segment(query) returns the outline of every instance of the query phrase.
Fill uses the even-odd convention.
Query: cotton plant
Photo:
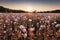
[[[27,32],[27,31],[24,25],[20,25],[19,27],[22,31],[23,32]]]
[[[60,27],[60,24],[56,24],[55,28],[56,27]]]
[[[32,27],[28,29],[31,31],[34,31],[35,30],[34,26],[32,29]]]

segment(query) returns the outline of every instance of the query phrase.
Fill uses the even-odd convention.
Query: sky
[[[39,11],[47,11],[51,10],[60,9],[60,0],[0,0],[0,6],[3,6],[7,8],[19,10],[32,11],[36,10]]]

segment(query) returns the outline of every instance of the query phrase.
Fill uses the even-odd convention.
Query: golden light
[[[33,12],[33,8],[31,7],[27,7],[27,11],[29,12]]]

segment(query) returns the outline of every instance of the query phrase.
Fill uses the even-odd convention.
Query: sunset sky
[[[7,8],[20,10],[31,11],[37,10],[38,11],[47,11],[51,10],[60,9],[60,0],[0,0],[0,6],[3,6]]]

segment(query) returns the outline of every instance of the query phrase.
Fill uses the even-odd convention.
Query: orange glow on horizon
[[[31,12],[35,11],[34,10],[32,6],[31,8],[30,6],[26,8],[26,11]]]

